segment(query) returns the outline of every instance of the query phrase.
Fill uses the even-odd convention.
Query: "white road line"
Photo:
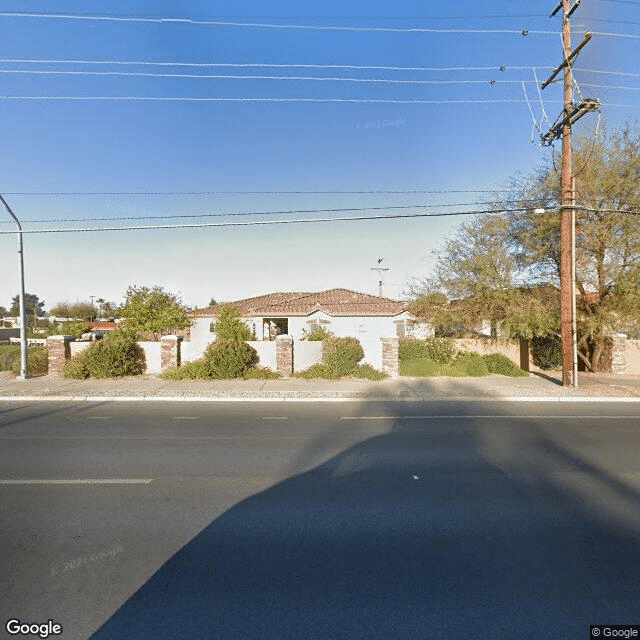
[[[175,416],[174,415],[173,420],[199,420],[200,418],[200,416]]]
[[[89,420],[109,420],[112,418],[109,416],[89,416],[85,418]]]
[[[592,416],[582,415],[477,415],[416,415],[408,416],[343,416],[339,418],[342,420],[408,420],[423,419],[427,420],[444,419],[576,419],[587,420],[610,419],[637,419],[639,416],[621,416],[599,415]]]
[[[286,416],[266,416],[261,418],[264,420],[286,420],[289,418]]]
[[[44,484],[55,485],[78,484],[150,484],[154,479],[0,479],[0,485]]]

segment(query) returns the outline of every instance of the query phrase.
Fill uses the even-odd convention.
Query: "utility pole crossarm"
[[[571,64],[578,54],[583,47],[590,41],[592,37],[592,33],[586,32],[583,40],[578,47],[566,57],[565,61],[555,68],[550,77],[546,81],[541,84],[541,89],[544,90],[555,78],[559,72]]]

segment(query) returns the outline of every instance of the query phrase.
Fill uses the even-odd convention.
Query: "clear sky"
[[[171,229],[25,234],[26,289],[52,305],[61,300],[88,300],[91,295],[119,302],[129,284],[160,285],[181,295],[188,305],[205,306],[210,299],[231,300],[276,291],[308,291],[339,287],[377,294],[378,274],[371,270],[381,257],[386,271],[383,295],[401,297],[411,277],[429,275],[433,250],[465,219],[461,216],[276,224],[264,222],[357,216],[381,216],[470,211],[517,173],[527,173],[550,156],[539,144],[534,118],[546,131],[561,111],[561,85],[553,84],[540,94],[537,87],[561,61],[560,16],[549,18],[556,1],[461,0],[457,2],[351,0],[318,2],[241,0],[212,2],[158,0],[90,3],[79,0],[0,0],[0,124],[2,135],[0,190],[27,231],[158,225],[248,223],[256,224]],[[640,0],[584,0],[572,18],[574,47],[588,30],[595,34],[578,58],[576,77],[582,95],[603,100],[601,125],[616,126],[640,116]],[[19,286],[16,235],[0,235],[0,305],[8,307]],[[593,135],[599,118],[589,113],[575,128],[577,134]],[[0,232],[16,229],[6,213],[0,211]]]

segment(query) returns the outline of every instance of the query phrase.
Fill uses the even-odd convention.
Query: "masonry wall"
[[[627,362],[627,375],[640,376],[640,340],[627,340],[626,358]]]
[[[468,351],[478,353],[484,355],[498,353],[507,357],[513,361],[517,366],[521,366],[520,355],[520,342],[517,340],[506,340],[488,339],[458,339],[454,340],[456,348],[461,351]],[[531,364],[530,357],[529,364]]]

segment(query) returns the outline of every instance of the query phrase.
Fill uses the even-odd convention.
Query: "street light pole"
[[[19,250],[18,248],[20,271],[20,282],[19,299],[20,317],[21,339],[21,364],[20,373],[18,377],[23,380],[29,378],[27,351],[27,336],[25,295],[24,274],[23,241],[23,237],[21,224],[8,205],[0,194],[0,201],[18,226]]]

